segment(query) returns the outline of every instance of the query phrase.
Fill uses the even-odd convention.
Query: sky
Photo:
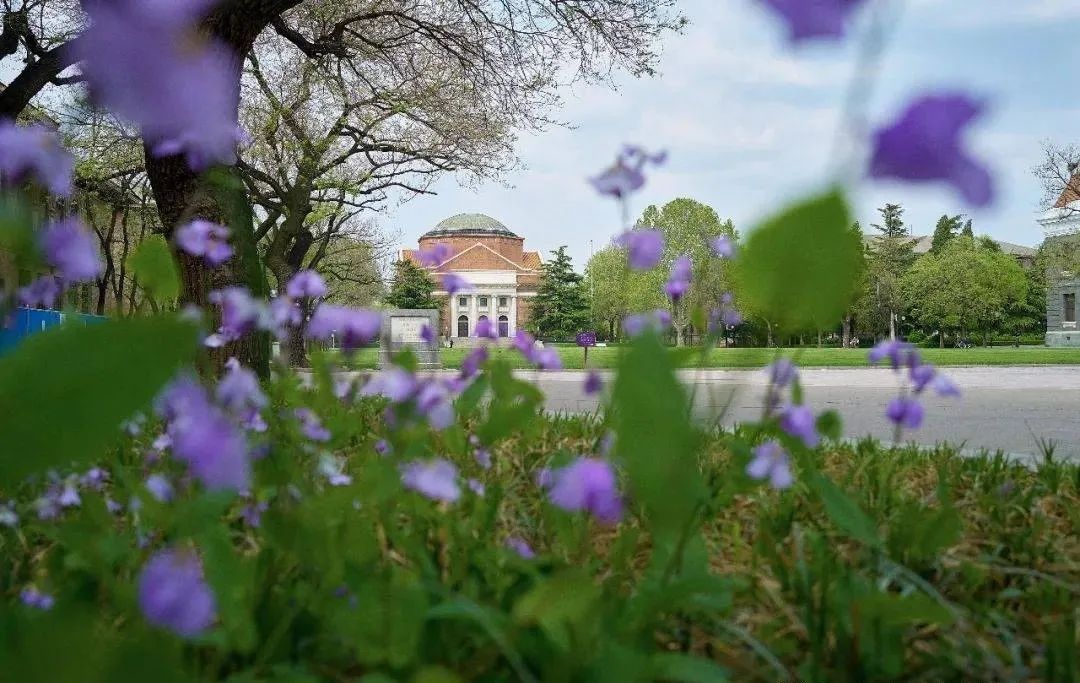
[[[447,216],[465,212],[488,213],[525,239],[526,247],[546,254],[565,244],[579,271],[590,256],[621,230],[617,205],[596,195],[585,180],[610,164],[624,143],[669,151],[669,163],[650,173],[647,187],[632,200],[631,214],[681,196],[707,203],[745,234],[758,221],[792,201],[829,185],[843,168],[854,168],[851,198],[864,230],[877,219],[876,208],[887,202],[900,203],[913,234],[930,234],[940,214],[968,213],[978,234],[1035,247],[1043,237],[1035,222],[1043,192],[1030,171],[1040,161],[1042,140],[1079,144],[1080,90],[1073,85],[1074,67],[1080,63],[1080,44],[1074,31],[1080,16],[1079,0],[906,0],[889,24],[887,48],[863,111],[871,125],[889,120],[917,93],[961,90],[986,100],[987,112],[968,132],[969,146],[994,172],[998,193],[994,206],[973,212],[947,187],[874,182],[860,178],[859,164],[843,166],[844,131],[842,111],[856,63],[856,48],[870,16],[862,15],[848,40],[791,48],[774,16],[754,0],[680,0],[679,7],[691,22],[683,33],[666,37],[657,75],[646,79],[618,74],[615,87],[579,83],[562,91],[563,105],[555,114],[570,125],[521,135],[516,148],[522,167],[498,180],[471,187],[448,175],[434,186],[437,195],[418,197],[392,209],[381,221],[383,228],[399,237],[402,247],[415,247],[416,238]]]

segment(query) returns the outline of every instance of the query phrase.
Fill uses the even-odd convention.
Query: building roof
[[[452,216],[441,221],[431,230],[422,235],[421,239],[432,237],[443,237],[459,235],[484,235],[517,238],[521,239],[499,221],[487,215],[478,213],[463,213]]]
[[[1070,204],[1080,200],[1080,172],[1072,176],[1060,195],[1053,208],[1061,209],[1069,207]]]

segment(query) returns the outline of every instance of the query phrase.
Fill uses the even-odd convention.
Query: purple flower
[[[904,427],[910,429],[917,429],[921,426],[924,415],[923,407],[916,399],[909,397],[897,397],[889,402],[886,409],[886,415],[889,420],[899,427]]]
[[[474,451],[474,459],[481,468],[485,470],[489,469],[492,465],[492,457],[490,451],[485,448],[476,448]]]
[[[628,336],[633,337],[639,336],[645,332],[662,333],[671,324],[671,317],[669,311],[658,309],[648,313],[627,315],[623,320],[622,324],[623,330]]]
[[[105,505],[107,510],[110,514],[118,514],[123,510],[123,506],[119,503],[115,501],[110,497],[106,496],[104,500]]]
[[[211,403],[205,389],[191,378],[182,378],[171,383],[158,399],[158,412],[169,421],[168,431],[175,457],[187,463],[192,474],[210,489],[222,489],[243,490],[248,488],[250,477],[250,460],[244,435],[220,409]]]
[[[535,552],[525,540],[516,536],[506,538],[506,547],[514,552],[523,559],[530,560],[535,558]]]
[[[151,448],[156,451],[161,452],[172,446],[172,440],[168,433],[163,433],[158,435],[151,444]]]
[[[62,287],[57,277],[46,275],[33,280],[27,285],[19,289],[18,296],[20,304],[30,308],[53,308],[62,292]]]
[[[248,527],[257,528],[261,527],[261,515],[268,509],[269,505],[266,501],[261,502],[251,502],[245,505],[241,511],[241,518]]]
[[[282,339],[287,328],[299,326],[303,321],[303,315],[301,310],[294,300],[286,296],[279,296],[272,299],[269,304],[269,329],[277,338]]]
[[[498,339],[498,333],[494,324],[487,318],[482,318],[477,321],[475,328],[475,336],[481,338]]]
[[[404,465],[402,469],[401,479],[404,486],[434,500],[453,502],[460,498],[460,488],[457,482],[457,468],[450,462],[442,457],[426,461],[413,461]]]
[[[73,484],[69,482],[62,487],[55,499],[57,504],[62,508],[73,507],[77,507],[81,506],[81,498],[77,490]]]
[[[542,348],[534,351],[532,360],[540,370],[561,370],[563,366],[561,358],[556,348]]]
[[[391,452],[392,448],[390,444],[386,439],[380,439],[374,443],[374,449],[377,454],[381,456],[386,456]]]
[[[322,424],[317,415],[311,410],[307,408],[299,408],[294,410],[294,416],[301,422],[301,430],[305,437],[313,441],[325,442],[330,440],[332,435]]]
[[[49,610],[55,605],[55,598],[51,595],[40,591],[35,587],[31,586],[24,589],[20,592],[20,600],[26,606],[45,611]]]
[[[441,276],[442,287],[451,297],[460,291],[467,291],[471,289],[472,285],[464,278],[453,273],[447,273]]]
[[[658,263],[663,253],[665,243],[663,235],[659,230],[637,228],[623,233],[617,240],[618,244],[626,248],[629,266],[636,270],[646,270],[655,267]]]
[[[98,467],[93,467],[83,474],[80,478],[80,484],[86,488],[96,491],[101,491],[105,483],[108,479],[108,472]]]
[[[936,375],[936,370],[932,364],[919,364],[910,368],[909,375],[912,385],[913,390],[917,393],[922,392],[927,385],[933,380]]]
[[[464,379],[469,379],[478,373],[481,367],[488,359],[488,351],[486,347],[479,347],[472,350],[463,360],[460,372],[460,377]]]
[[[760,480],[769,479],[771,486],[776,489],[785,489],[791,486],[794,480],[790,468],[789,456],[777,441],[768,441],[761,444],[754,449],[754,457],[748,464],[746,468],[747,475],[753,479]]]
[[[382,316],[380,312],[364,309],[356,309],[323,303],[317,308],[308,324],[307,333],[310,338],[326,340],[336,333],[340,335],[340,344],[343,351],[350,352],[378,337],[382,323]]]
[[[216,602],[214,594],[204,579],[202,564],[197,555],[193,552],[169,548],[158,552],[145,564],[138,581],[138,599],[140,607],[148,622],[171,631],[184,638],[191,638],[201,634],[210,628],[216,618]]]
[[[444,243],[439,243],[427,249],[422,249],[417,252],[417,256],[421,266],[426,267],[435,267],[449,259],[452,253],[449,245]]]
[[[233,254],[233,250],[227,241],[230,231],[226,227],[204,219],[196,219],[177,229],[175,235],[176,244],[185,252],[192,256],[201,257],[210,265],[217,266],[228,260]]]
[[[324,296],[328,293],[328,289],[322,277],[313,270],[303,270],[294,275],[287,284],[286,289],[286,294],[290,297],[295,299],[300,298],[319,298]]]
[[[91,22],[71,49],[96,100],[139,126],[154,155],[186,154],[188,164],[197,171],[217,163],[234,164],[237,143],[243,136],[237,124],[240,60],[227,46],[197,30],[197,21],[213,2],[141,2],[137,0],[114,0],[107,2],[83,3]]]
[[[527,359],[531,361],[535,348],[535,338],[530,334],[523,330],[517,330],[511,344]]]
[[[0,183],[10,186],[16,186],[32,175],[54,195],[67,196],[71,194],[74,163],[73,157],[60,143],[56,132],[42,125],[19,126],[7,119],[0,122]]]
[[[103,265],[100,258],[98,246],[80,219],[71,217],[54,222],[39,235],[40,245],[47,261],[55,267],[61,279],[67,282],[79,282],[95,280],[103,271]]]
[[[421,340],[430,345],[434,345],[436,342],[436,335],[434,329],[430,325],[426,324],[421,327],[420,336]]]
[[[166,477],[160,474],[152,474],[145,480],[145,486],[155,500],[162,503],[167,503],[172,501],[175,493],[172,485]]]
[[[783,411],[780,418],[780,427],[788,434],[801,440],[807,448],[813,448],[817,446],[820,440],[819,436],[816,430],[816,422],[812,411],[804,405],[789,405]]]
[[[267,403],[267,399],[261,390],[258,378],[252,370],[242,367],[237,359],[231,357],[226,363],[226,372],[218,383],[215,394],[218,402],[229,411],[238,414],[248,408],[263,408]]]
[[[781,357],[767,367],[770,384],[777,388],[784,388],[797,378],[798,374],[797,366],[790,359],[785,357]]]
[[[960,397],[961,393],[958,386],[946,375],[939,373],[934,377],[931,385],[935,392],[942,397]]]
[[[475,494],[480,497],[483,497],[485,494],[485,488],[483,484],[478,480],[473,478],[469,478],[466,483],[469,489]]]
[[[593,370],[588,372],[584,384],[584,392],[589,395],[597,394],[602,390],[603,382],[601,375],[597,371]]]
[[[319,466],[319,471],[327,480],[330,485],[337,487],[350,485],[352,482],[352,477],[344,473],[342,461],[328,454],[324,454],[320,459]]]
[[[990,173],[980,162],[974,159],[962,145],[961,134],[970,123],[982,114],[984,107],[982,103],[962,94],[927,95],[917,99],[895,122],[876,132],[869,174],[875,178],[892,178],[918,182],[943,181],[952,185],[969,204],[982,207],[990,204],[994,198],[994,186]]]
[[[589,179],[590,183],[599,194],[622,200],[645,185],[645,178],[643,170],[645,164],[661,165],[666,159],[666,151],[651,155],[641,148],[634,146],[626,146],[617,158],[615,163],[599,175]]]
[[[720,235],[709,241],[710,246],[715,254],[720,258],[729,259],[734,257],[735,251],[735,244],[727,235]]]
[[[437,430],[447,429],[454,422],[454,413],[447,387],[436,380],[432,379],[423,384],[416,396],[416,406],[418,411],[425,416],[432,427]]]
[[[401,403],[412,397],[416,390],[418,385],[416,377],[400,367],[392,366],[371,377],[361,390],[361,395],[368,396],[380,395],[395,403]]]
[[[623,504],[617,488],[615,473],[610,464],[603,460],[596,458],[580,457],[569,465],[551,473],[552,482],[548,488],[548,497],[552,504],[564,510],[586,510],[605,523],[612,524],[616,523],[622,518]]]
[[[692,273],[692,261],[688,255],[684,254],[676,259],[673,264],[665,289],[667,295],[675,301],[678,301],[689,290]]]
[[[894,370],[899,370],[901,366],[907,365],[913,367],[919,364],[918,352],[912,344],[895,340],[884,340],[871,349],[868,355],[870,363],[875,364],[887,358]]]
[[[789,38],[793,43],[816,38],[838,38],[843,36],[850,20],[851,14],[864,0],[760,0],[781,16],[788,26]]]
[[[725,329],[739,325],[743,322],[742,316],[731,304],[731,299],[729,294],[725,293],[725,297],[722,300],[721,306],[710,311],[708,323],[709,331],[714,334],[722,334]]]
[[[238,339],[260,327],[264,327],[267,321],[268,313],[264,304],[252,296],[248,290],[242,287],[228,287],[211,292],[209,296],[210,302],[221,307],[221,322],[219,333],[225,341],[232,341]]]

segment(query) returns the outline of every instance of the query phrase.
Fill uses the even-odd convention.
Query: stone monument
[[[392,309],[383,311],[383,318],[380,339],[379,368],[387,367],[390,363],[392,354],[407,348],[412,350],[422,369],[435,369],[441,367],[438,344],[439,311],[435,309]],[[424,339],[423,331],[426,325],[430,329],[431,336],[428,341]]]

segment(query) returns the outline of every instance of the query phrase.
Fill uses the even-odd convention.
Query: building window
[[[468,301],[467,297],[463,296],[459,296],[458,299],[458,306],[464,308],[468,306]]]
[[[507,315],[501,315],[498,319],[498,336],[504,338],[509,337],[509,323]]]
[[[457,336],[460,338],[464,338],[469,336],[469,321],[468,316],[462,315],[458,317],[457,330]]]
[[[488,297],[482,296],[480,297],[479,298],[479,307],[481,308],[485,308],[485,310],[488,306]]]
[[[1076,293],[1068,293],[1063,295],[1063,320],[1066,322],[1076,322]]]
[[[498,300],[498,304],[499,308],[507,308],[509,305],[509,297],[502,296]]]

